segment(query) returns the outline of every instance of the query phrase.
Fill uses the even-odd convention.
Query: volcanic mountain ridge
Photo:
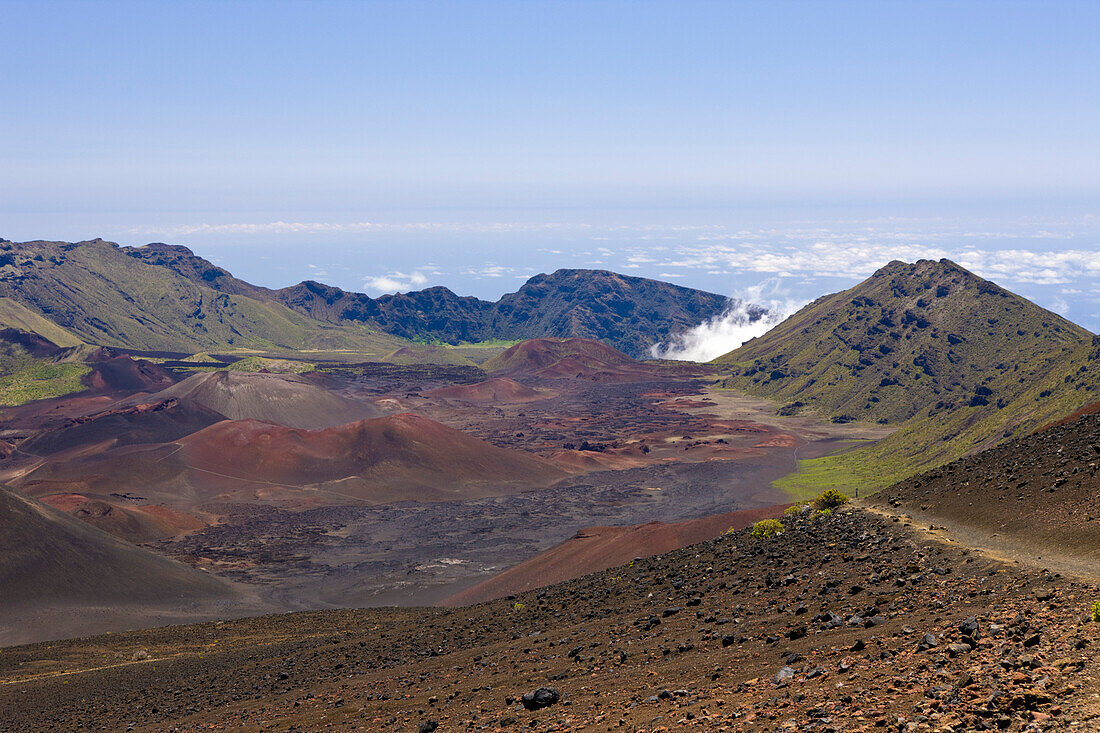
[[[902,426],[893,436],[871,447],[827,462],[831,469],[842,468],[845,479],[877,487],[1032,430],[1091,401],[1100,386],[1100,343],[1088,331],[946,260],[891,263],[854,288],[816,300],[768,332],[713,362],[728,374],[722,385],[786,403],[780,413],[791,414],[807,408],[838,422],[866,420]]]
[[[140,247],[122,247],[100,239],[77,243],[0,241],[0,324],[7,322],[51,335],[111,346],[191,352],[215,348],[342,349],[382,357],[416,341],[451,343],[576,336],[605,341],[641,358],[653,344],[723,313],[733,303],[727,297],[662,282],[597,270],[563,270],[536,276],[496,303],[460,296],[443,287],[375,298],[310,281],[276,291],[251,285],[180,246],[156,243]]]

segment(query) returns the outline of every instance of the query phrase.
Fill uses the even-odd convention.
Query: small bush
[[[767,519],[756,522],[752,527],[751,533],[753,537],[763,539],[768,539],[777,535],[784,531],[784,526],[778,519]]]
[[[809,509],[811,502],[809,501],[800,501],[786,508],[784,512],[785,515],[790,515],[804,512]]]
[[[832,514],[832,509],[820,509],[816,510],[813,516],[816,518],[821,517],[826,517]]]
[[[1091,617],[1093,622],[1100,622],[1100,602],[1095,602],[1092,606],[1091,613]]]
[[[848,497],[836,489],[827,489],[813,501],[813,506],[819,510],[831,510],[840,506],[848,502]]]

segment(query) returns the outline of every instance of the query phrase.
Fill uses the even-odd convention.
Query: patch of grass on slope
[[[0,326],[7,328],[13,328],[37,334],[62,347],[77,347],[83,343],[79,338],[46,318],[32,311],[11,298],[0,297]]]
[[[70,363],[48,363],[36,362],[11,373],[0,377],[0,405],[11,406],[20,405],[31,401],[55,397],[82,391],[86,388],[80,379],[91,370],[87,365]]]
[[[838,455],[798,461],[798,470],[773,482],[774,486],[784,491],[796,501],[802,501],[812,499],[828,489],[837,489],[851,496],[863,496],[883,488],[884,484],[880,484],[881,478],[872,461],[863,460],[862,455],[853,456],[854,451]]]
[[[315,370],[316,366],[314,363],[287,359],[280,359],[254,356],[250,356],[233,363],[228,367],[227,371],[255,372],[266,371],[271,372],[299,374]]]

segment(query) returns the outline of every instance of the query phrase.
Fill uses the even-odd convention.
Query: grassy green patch
[[[865,496],[900,480],[882,473],[879,465],[867,454],[868,446],[844,454],[798,461],[798,470],[773,482],[773,486],[784,491],[796,501],[812,500],[827,490],[834,489],[849,495]]]
[[[36,363],[10,374],[0,377],[0,405],[10,406],[19,405],[36,400],[60,396],[84,390],[85,386],[81,382],[81,378],[90,371],[90,367],[82,364],[64,363],[51,364],[47,363]]]
[[[270,372],[299,374],[315,370],[316,366],[314,363],[287,359],[268,358],[256,356],[250,356],[233,363],[228,367],[228,371],[255,372],[266,371]]]

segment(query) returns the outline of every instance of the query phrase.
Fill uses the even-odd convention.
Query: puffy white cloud
[[[735,297],[734,304],[724,313],[678,335],[668,342],[655,345],[651,348],[651,354],[657,358],[702,362],[708,361],[736,349],[748,340],[762,335],[798,310],[805,302],[785,296],[780,290],[778,280],[770,280],[760,285],[749,288]],[[758,306],[767,310],[763,315],[751,306]]]
[[[427,276],[420,272],[405,273],[397,271],[386,275],[368,276],[363,280],[363,288],[369,292],[380,293],[393,293],[406,292],[420,288],[428,282]]]

